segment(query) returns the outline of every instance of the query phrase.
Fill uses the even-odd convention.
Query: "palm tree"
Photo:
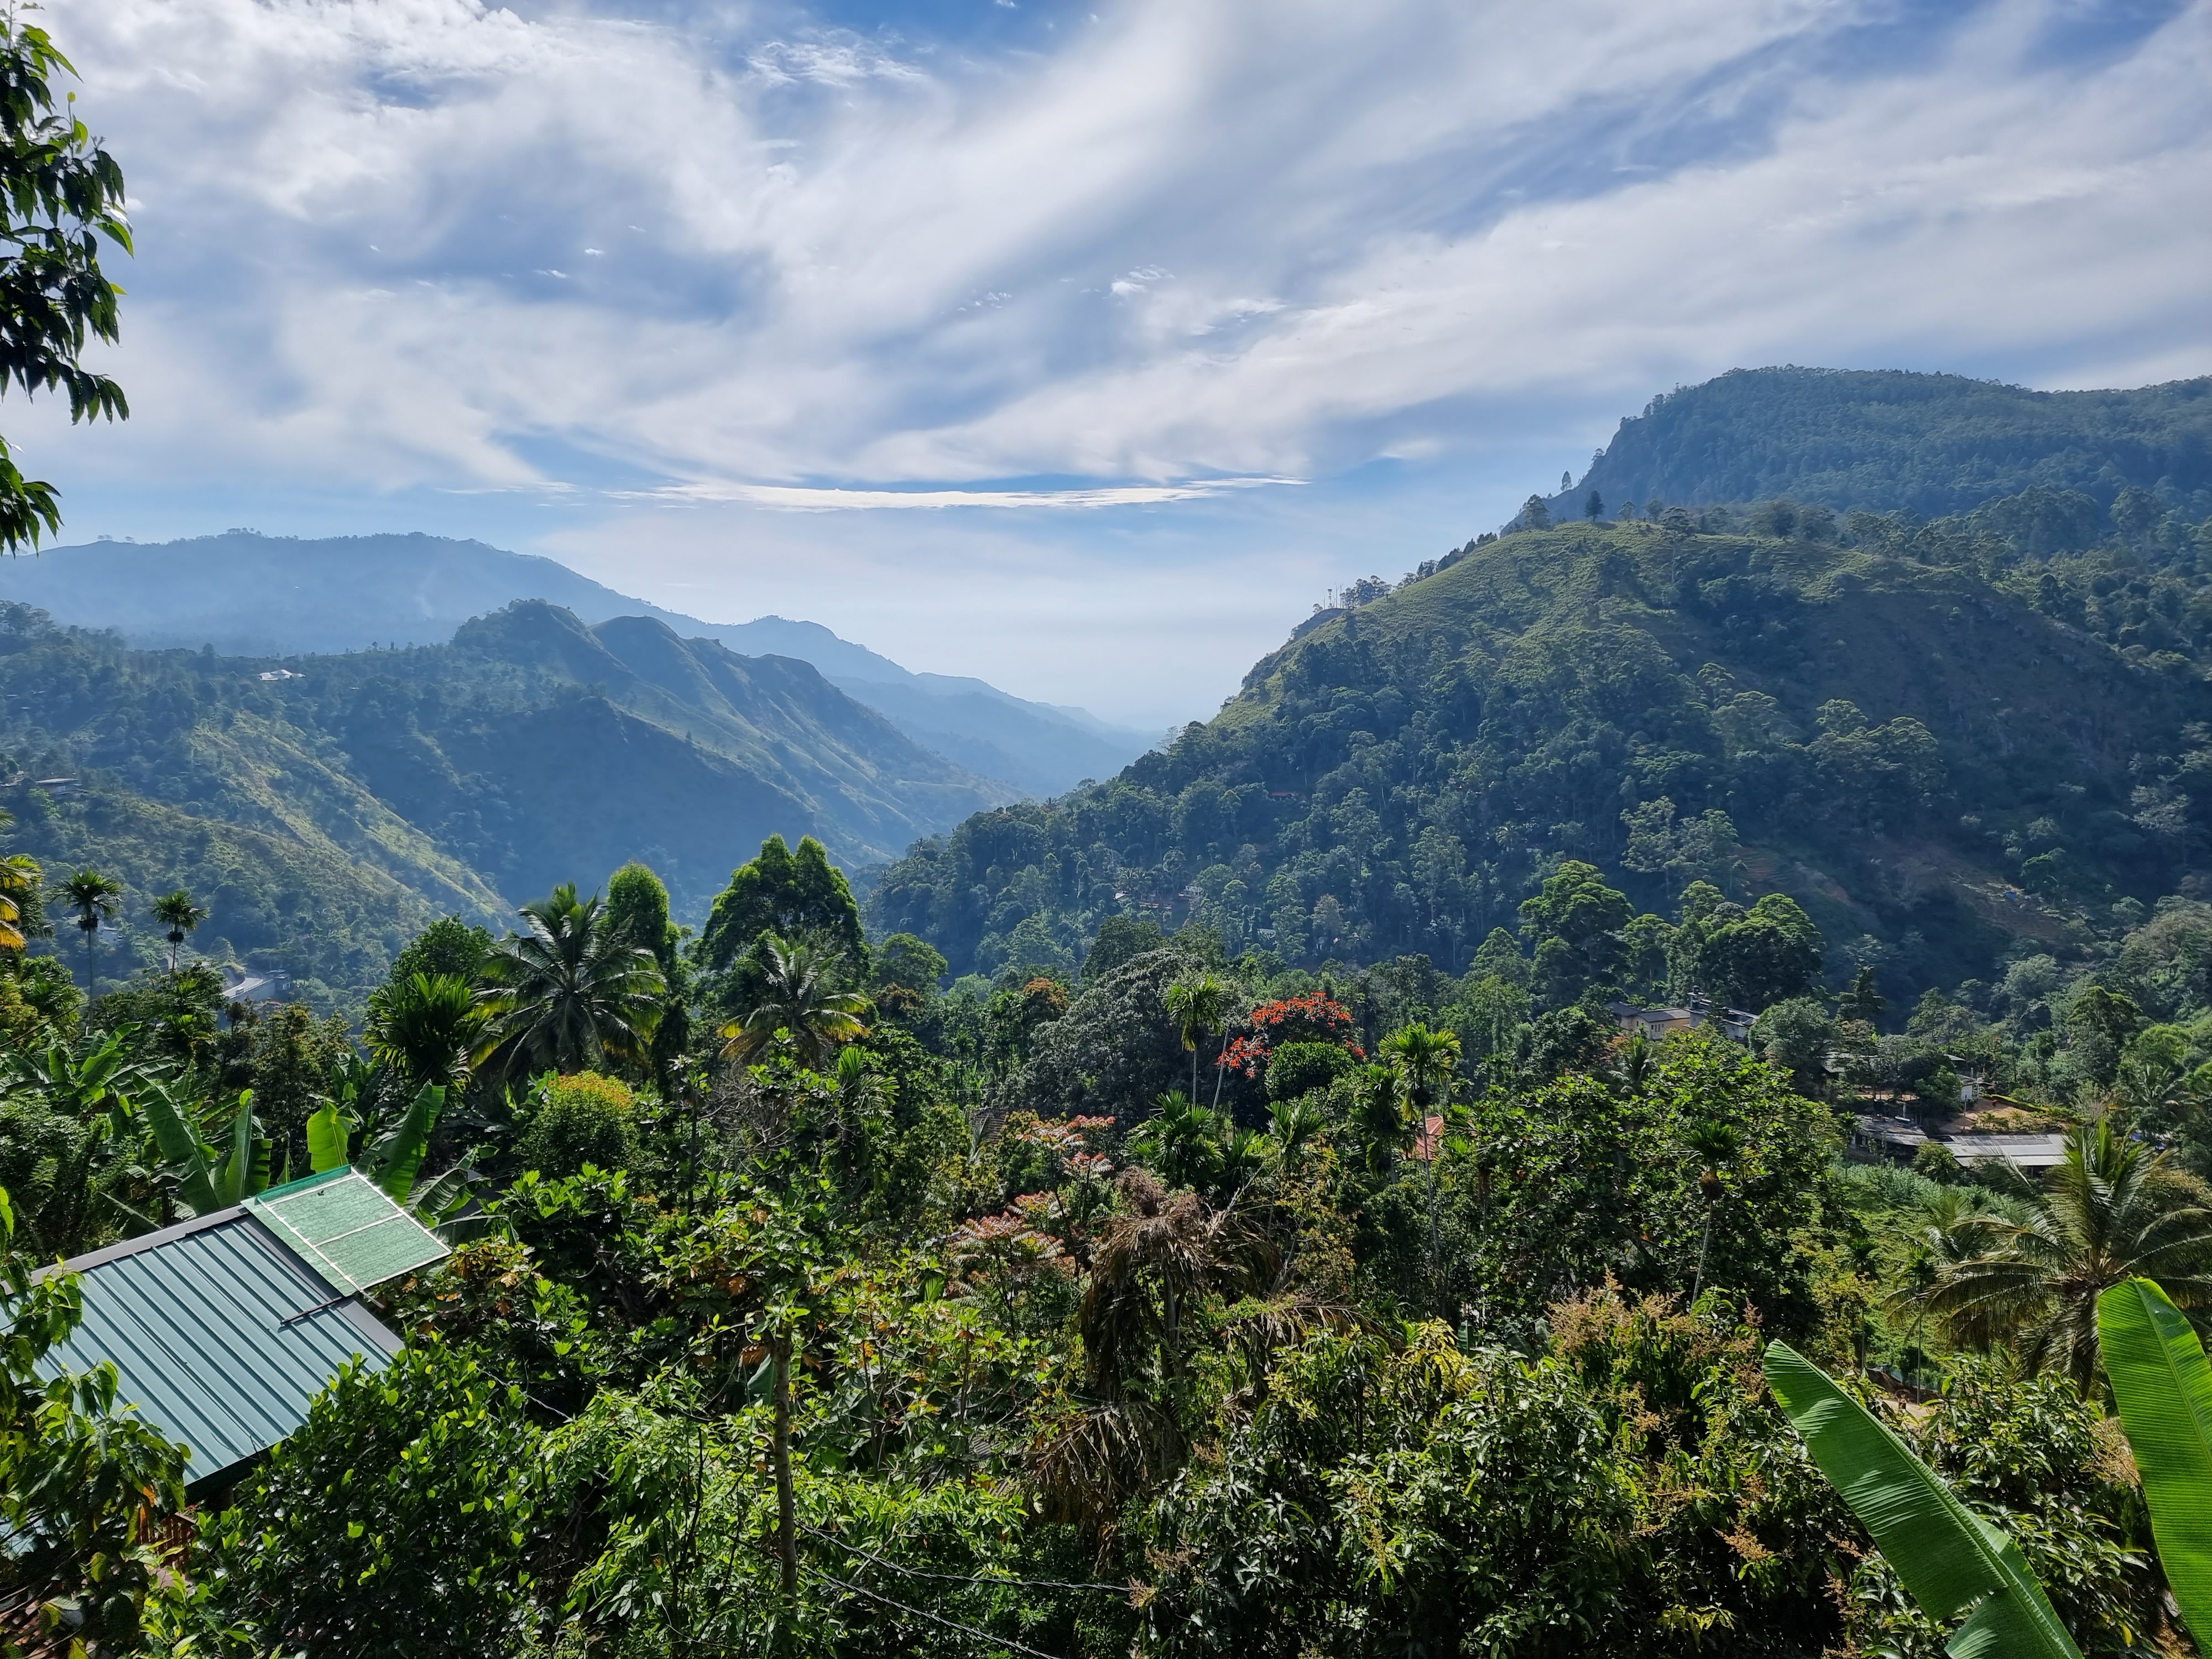
[[[1426,1119],[1432,1107],[1449,1103],[1462,1053],[1461,1040],[1454,1032],[1432,1030],[1425,1024],[1413,1023],[1386,1036],[1379,1047],[1418,1135],[1427,1143]]]
[[[170,972],[176,972],[179,953],[189,935],[210,918],[210,910],[197,902],[189,890],[179,888],[155,900],[151,911],[153,920],[165,927],[172,947],[169,963]]]
[[[19,950],[25,946],[32,931],[26,913],[36,897],[43,872],[38,862],[28,854],[16,854],[0,860],[0,948]],[[9,815],[0,810],[0,829],[13,822]]]
[[[83,935],[88,957],[88,998],[96,994],[96,957],[94,936],[103,922],[114,920],[124,889],[120,882],[91,867],[79,869],[56,889],[56,896],[76,914],[76,925]]]
[[[1918,1299],[1960,1346],[1983,1348],[2009,1340],[2031,1370],[2061,1370],[2088,1393],[2100,1372],[2096,1298],[2106,1287],[2135,1277],[2151,1279],[2198,1322],[2212,1307],[2212,1210],[2197,1201],[2202,1190],[2179,1178],[2167,1155],[2114,1134],[2108,1121],[2075,1132],[2047,1188],[2028,1200],[2030,1215],[2019,1223],[1992,1214],[1950,1222],[1936,1251],[1931,1282]]]
[[[741,1060],[765,1049],[781,1032],[805,1065],[817,1071],[830,1052],[864,1034],[871,1005],[866,995],[836,989],[831,974],[843,957],[816,939],[805,937],[788,940],[770,933],[760,940],[762,969],[757,999],[742,1018],[722,1026],[723,1058]]]
[[[635,1060],[650,1042],[665,984],[651,952],[605,924],[599,896],[579,903],[574,884],[563,884],[549,897],[521,907],[527,931],[501,942],[484,964],[487,984],[477,995],[485,1021],[470,1060],[503,1071],[553,1069],[566,1072],[584,1069],[606,1056]]]
[[[37,862],[28,855],[18,854],[0,860],[0,948],[21,950],[26,945],[29,934],[25,923],[24,905],[34,897],[42,872]],[[15,821],[13,813],[0,807],[0,830],[12,828]]]
[[[465,979],[454,974],[416,974],[373,1000],[366,1031],[369,1048],[378,1061],[398,1071],[415,1090],[428,1085],[456,1091],[469,1079],[475,1042],[486,1013]]]
[[[1199,1048],[1201,1039],[1223,1030],[1228,989],[1218,977],[1209,972],[1171,982],[1166,991],[1165,1004],[1170,1018],[1176,1024],[1182,1047],[1192,1054],[1189,1097],[1194,1100],[1197,1090]],[[1219,1078],[1214,1097],[1218,1105]]]

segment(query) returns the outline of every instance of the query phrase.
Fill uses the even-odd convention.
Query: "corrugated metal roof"
[[[187,1479],[197,1483],[233,1468],[283,1440],[306,1421],[310,1402],[348,1360],[358,1356],[380,1370],[404,1345],[352,1297],[341,1296],[256,1217],[238,1207],[80,1257],[64,1265],[80,1277],[84,1319],[70,1340],[53,1350],[47,1363],[82,1370],[112,1360],[122,1376],[118,1400],[191,1452]]]
[[[342,1294],[357,1292],[444,1257],[449,1249],[361,1173],[343,1166],[246,1199],[243,1206]]]

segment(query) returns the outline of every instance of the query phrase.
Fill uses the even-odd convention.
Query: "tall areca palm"
[[[1218,1033],[1224,1028],[1228,994],[1226,985],[1216,975],[1209,972],[1172,981],[1166,990],[1165,1005],[1170,1019],[1176,1024],[1182,1047],[1191,1054],[1192,1072],[1189,1095],[1194,1100],[1197,1091],[1199,1047],[1203,1038]],[[1215,1098],[1218,1105],[1218,1078]]]
[[[2010,1340],[2031,1370],[2061,1370],[2087,1392],[2100,1375],[2096,1298],[2108,1286],[2138,1276],[2156,1281],[2176,1304],[2200,1321],[2212,1310],[2212,1209],[2197,1201],[2202,1189],[2178,1180],[2168,1157],[2114,1134],[2108,1122],[2075,1132],[2047,1189],[2030,1200],[2031,1214],[2021,1223],[1995,1215],[1970,1217],[1950,1226],[1948,1248],[1938,1252],[1931,1282],[1917,1299],[1959,1344],[1978,1348]]]
[[[1417,1134],[1426,1141],[1426,1119],[1432,1109],[1449,1103],[1462,1054],[1461,1039],[1454,1032],[1432,1030],[1425,1024],[1411,1024],[1389,1035],[1380,1045],[1383,1061],[1389,1066]]]
[[[1440,1255],[1439,1175],[1441,1134],[1431,1139],[1428,1127],[1431,1109],[1449,1107],[1462,1051],[1459,1036],[1451,1031],[1437,1031],[1416,1022],[1391,1033],[1380,1045],[1384,1062],[1389,1067],[1427,1164],[1429,1253],[1432,1265]]]
[[[831,972],[842,957],[811,938],[788,940],[769,933],[761,939],[762,973],[757,999],[741,1018],[721,1027],[724,1058],[742,1060],[765,1049],[781,1032],[803,1063],[817,1070],[831,1051],[863,1034],[871,1006],[865,995],[837,989]]]
[[[113,921],[125,889],[120,882],[91,867],[81,868],[58,886],[56,894],[76,915],[76,925],[83,936],[88,958],[88,996],[97,994],[95,934],[104,922]]]
[[[471,1059],[507,1072],[583,1070],[606,1057],[635,1059],[650,1042],[665,984],[652,953],[606,924],[599,895],[580,903],[573,884],[563,884],[549,897],[521,907],[526,931],[497,945],[485,963],[486,987],[477,994],[485,1020]]]
[[[190,890],[181,887],[156,899],[151,908],[152,919],[165,928],[171,948],[169,968],[172,974],[176,970],[179,951],[191,933],[209,919],[210,909],[197,902]]]

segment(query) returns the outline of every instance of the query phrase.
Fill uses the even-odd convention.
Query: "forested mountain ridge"
[[[1651,908],[1700,878],[1741,896],[1778,889],[1800,899],[1831,943],[1831,973],[1872,965],[1903,990],[1990,973],[2014,947],[2081,945],[2185,880],[2203,843],[2192,724],[2212,715],[2197,661],[2208,629],[2188,569],[2117,549],[2090,563],[2031,561],[1983,529],[1861,515],[1851,543],[1597,523],[1501,537],[1350,613],[1324,618],[1258,665],[1221,714],[1107,783],[1046,806],[1000,809],[921,847],[884,874],[871,900],[878,927],[923,933],[962,970],[1072,963],[1104,916],[1132,909],[1210,922],[1235,949],[1271,949],[1287,962],[1369,961],[1420,951],[1454,972],[1562,860],[1588,859]]]
[[[681,912],[701,911],[732,868],[769,834],[816,835],[856,862],[885,858],[914,837],[1010,793],[921,747],[801,662],[742,657],[645,618],[616,618],[591,629],[559,608],[529,601],[469,624],[453,645],[283,659],[131,651],[109,637],[58,629],[27,606],[0,607],[0,744],[14,760],[3,802],[19,816],[18,842],[53,871],[97,861],[133,892],[117,968],[163,949],[137,912],[153,893],[187,885],[212,904],[211,947],[320,986],[335,1000],[376,980],[398,945],[441,914],[492,922],[564,879],[593,882],[641,852],[663,870]],[[39,780],[66,776],[77,784],[41,791]]]
[[[42,608],[63,623],[112,630],[140,649],[212,647],[228,656],[280,656],[446,643],[465,623],[522,600],[544,600],[593,625],[621,617],[651,618],[686,639],[709,639],[746,658],[786,658],[810,663],[856,701],[887,716],[912,738],[965,768],[1029,793],[1048,794],[1115,770],[1146,747],[1150,735],[1114,726],[1079,710],[1027,701],[972,678],[915,672],[816,623],[769,616],[739,623],[709,623],[623,594],[550,559],[417,532],[304,539],[236,531],[161,544],[103,542],[59,547],[0,564],[0,598]]]
[[[1966,513],[1987,501],[2037,489],[2076,492],[2111,510],[2124,490],[2139,491],[2195,521],[2212,514],[2212,376],[2130,390],[2044,392],[1949,374],[1789,368],[1739,369],[1655,398],[1640,415],[1628,417],[1578,483],[1551,500],[1554,511],[1578,517],[1592,489],[1607,503],[1741,504],[1784,496],[1839,510],[1908,511],[1930,516]]]

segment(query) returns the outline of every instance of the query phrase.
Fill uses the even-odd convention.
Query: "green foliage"
[[[377,1060],[410,1084],[455,1087],[467,1081],[476,1043],[486,1012],[468,980],[453,973],[418,974],[381,988],[373,1001],[367,1034],[369,1048]]]
[[[2192,1634],[2212,1632],[2212,1376],[2197,1335],[2185,1317],[2154,1281],[2136,1278],[2107,1288],[2099,1297],[2098,1316],[2102,1352],[2116,1405],[2142,1482],[2164,1573]]]
[[[733,871],[728,886],[715,899],[695,951],[702,967],[724,973],[766,933],[787,937],[817,932],[855,963],[865,963],[866,953],[859,909],[842,871],[830,865],[822,844],[808,836],[793,853],[780,835],[768,837],[754,860]]]
[[[143,1620],[162,1602],[182,1600],[183,1587],[165,1570],[152,1535],[153,1523],[183,1509],[186,1453],[139,1421],[118,1398],[118,1375],[112,1364],[82,1373],[57,1363],[55,1351],[79,1325],[82,1311],[78,1281],[70,1274],[35,1278],[14,1243],[15,1218],[6,1190],[0,1188],[0,1526],[9,1543],[0,1553],[0,1591],[14,1607],[36,1607],[36,1627],[49,1634],[65,1609],[77,1614],[76,1639],[113,1653],[135,1651]]]
[[[1163,948],[1165,939],[1158,921],[1151,918],[1135,918],[1110,915],[1103,920],[1083,958],[1083,970],[1086,988],[1133,958]]]
[[[2136,391],[2051,393],[1948,374],[1794,368],[1740,369],[1654,399],[1641,416],[1626,420],[1579,488],[1601,489],[1608,499],[1682,502],[1753,502],[1786,496],[1841,509],[1907,510],[1927,516],[1981,510],[1991,531],[2018,536],[2038,551],[2090,544],[2121,489],[2212,490],[2205,458],[2208,421],[2203,381],[2179,381]]]
[[[535,1599],[531,1545],[546,1487],[540,1437],[520,1390],[484,1374],[474,1360],[435,1342],[408,1349],[378,1375],[349,1365],[315,1401],[306,1425],[274,1450],[216,1520],[207,1542],[229,1607],[254,1629],[257,1646],[341,1655],[453,1656],[532,1651],[546,1611]]]
[[[2030,1370],[2051,1370],[2069,1376],[2086,1395],[2101,1381],[2098,1298],[2107,1288],[2139,1276],[2155,1279],[2178,1304],[2195,1313],[2212,1307],[2212,1192],[2173,1169],[2171,1158],[2115,1134],[2109,1121],[2075,1131],[2046,1187],[2027,1197],[2024,1220],[1984,1213],[1963,1224],[1963,1249],[1919,1292],[1918,1299],[1961,1346],[1985,1348],[2000,1340],[2013,1341]]]
[[[1764,1359],[1766,1377],[1823,1471],[1850,1505],[1921,1608],[1937,1623],[1971,1613],[1948,1646],[1954,1659],[2021,1656],[2027,1659],[2081,1659],[2081,1655],[2013,1540],[1974,1513],[1893,1434],[1808,1361],[1779,1341],[1769,1344]]]
[[[533,1090],[524,1132],[514,1152],[520,1166],[555,1178],[577,1175],[588,1164],[608,1171],[629,1167],[635,1158],[634,1100],[629,1090],[617,1079],[587,1072],[542,1079]]]
[[[1265,1085],[1270,1100],[1290,1100],[1327,1089],[1339,1079],[1349,1075],[1358,1065],[1351,1054],[1340,1044],[1306,1042],[1285,1043],[1273,1049],[1267,1062]]]
[[[131,246],[122,170],[75,113],[74,95],[58,111],[53,82],[76,71],[44,30],[12,14],[0,21],[0,193],[9,210],[0,235],[8,256],[0,261],[0,392],[12,382],[27,394],[60,388],[67,393],[72,421],[128,416],[128,403],[117,382],[85,367],[81,357],[88,338],[112,344],[119,337],[118,287],[105,276],[99,261],[101,238],[128,253]],[[24,478],[0,441],[0,548],[12,553],[60,526],[58,495],[51,483]]]
[[[1872,958],[1897,990],[2002,975],[2001,960],[2065,932],[2109,930],[2112,902],[2171,891],[2205,835],[2188,731],[2207,714],[2179,665],[2120,641],[2137,600],[2116,599],[2107,646],[2076,647],[2021,586],[2027,556],[1946,529],[1827,541],[1671,532],[1642,523],[1586,525],[1503,538],[1309,629],[1260,663],[1222,714],[1108,781],[1048,804],[1000,809],[921,844],[885,872],[869,898],[873,925],[929,939],[958,973],[1011,960],[1016,934],[1072,942],[1135,915],[1188,917],[1218,932],[1231,957],[1265,945],[1294,967],[1381,961],[1418,951],[1456,975],[1487,943],[1482,975],[1537,981],[1555,1005],[1602,982],[1646,995],[1656,933],[1636,919],[1693,878],[1742,906],[1711,971],[1749,1006],[1813,989],[1844,941],[1845,972]],[[1989,903],[2056,846],[2066,878],[2047,895]],[[1524,969],[1492,938],[1531,902],[1526,946],[1552,957]],[[2172,652],[2205,648],[2176,630]]]
[[[573,884],[558,887],[549,898],[521,907],[526,931],[496,945],[483,970],[492,987],[483,1000],[487,1018],[477,1036],[473,1060],[498,1076],[518,1077],[541,1070],[578,1071],[607,1058],[635,1060],[648,1052],[666,988],[652,952],[605,918],[599,896],[579,902]]]
[[[1257,1408],[1228,1427],[1218,1455],[1181,1475],[1143,1522],[1159,1578],[1145,1611],[1148,1636],[1164,1654],[1374,1655],[1443,1650],[1527,1656],[1571,1651],[1645,1655],[1818,1651],[1837,1626],[1816,1560],[1825,1505],[1781,1443],[1778,1422],[1745,1380],[1747,1334],[1601,1294],[1574,1305],[1557,1352],[1528,1360],[1495,1348],[1464,1353],[1438,1325],[1413,1328],[1402,1348],[1361,1336],[1318,1336],[1284,1355]]]
[[[1571,1075],[1519,1098],[1495,1093],[1473,1108],[1469,1152],[1448,1157],[1442,1169],[1450,1206],[1455,1294],[1483,1309],[1486,1322],[1499,1329],[1527,1329],[1551,1303],[1613,1277],[1632,1291],[1690,1295],[1695,1283],[1729,1286],[1758,1306],[1771,1331],[1817,1330],[1824,1319],[1816,1250],[1838,1226],[1826,1181],[1835,1135],[1826,1112],[1790,1092],[1778,1074],[1727,1043],[1695,1034],[1667,1040],[1644,1086],[1624,1100],[1592,1077]],[[1717,1160],[1699,1141],[1705,1126],[1724,1126],[1733,1145]]]

